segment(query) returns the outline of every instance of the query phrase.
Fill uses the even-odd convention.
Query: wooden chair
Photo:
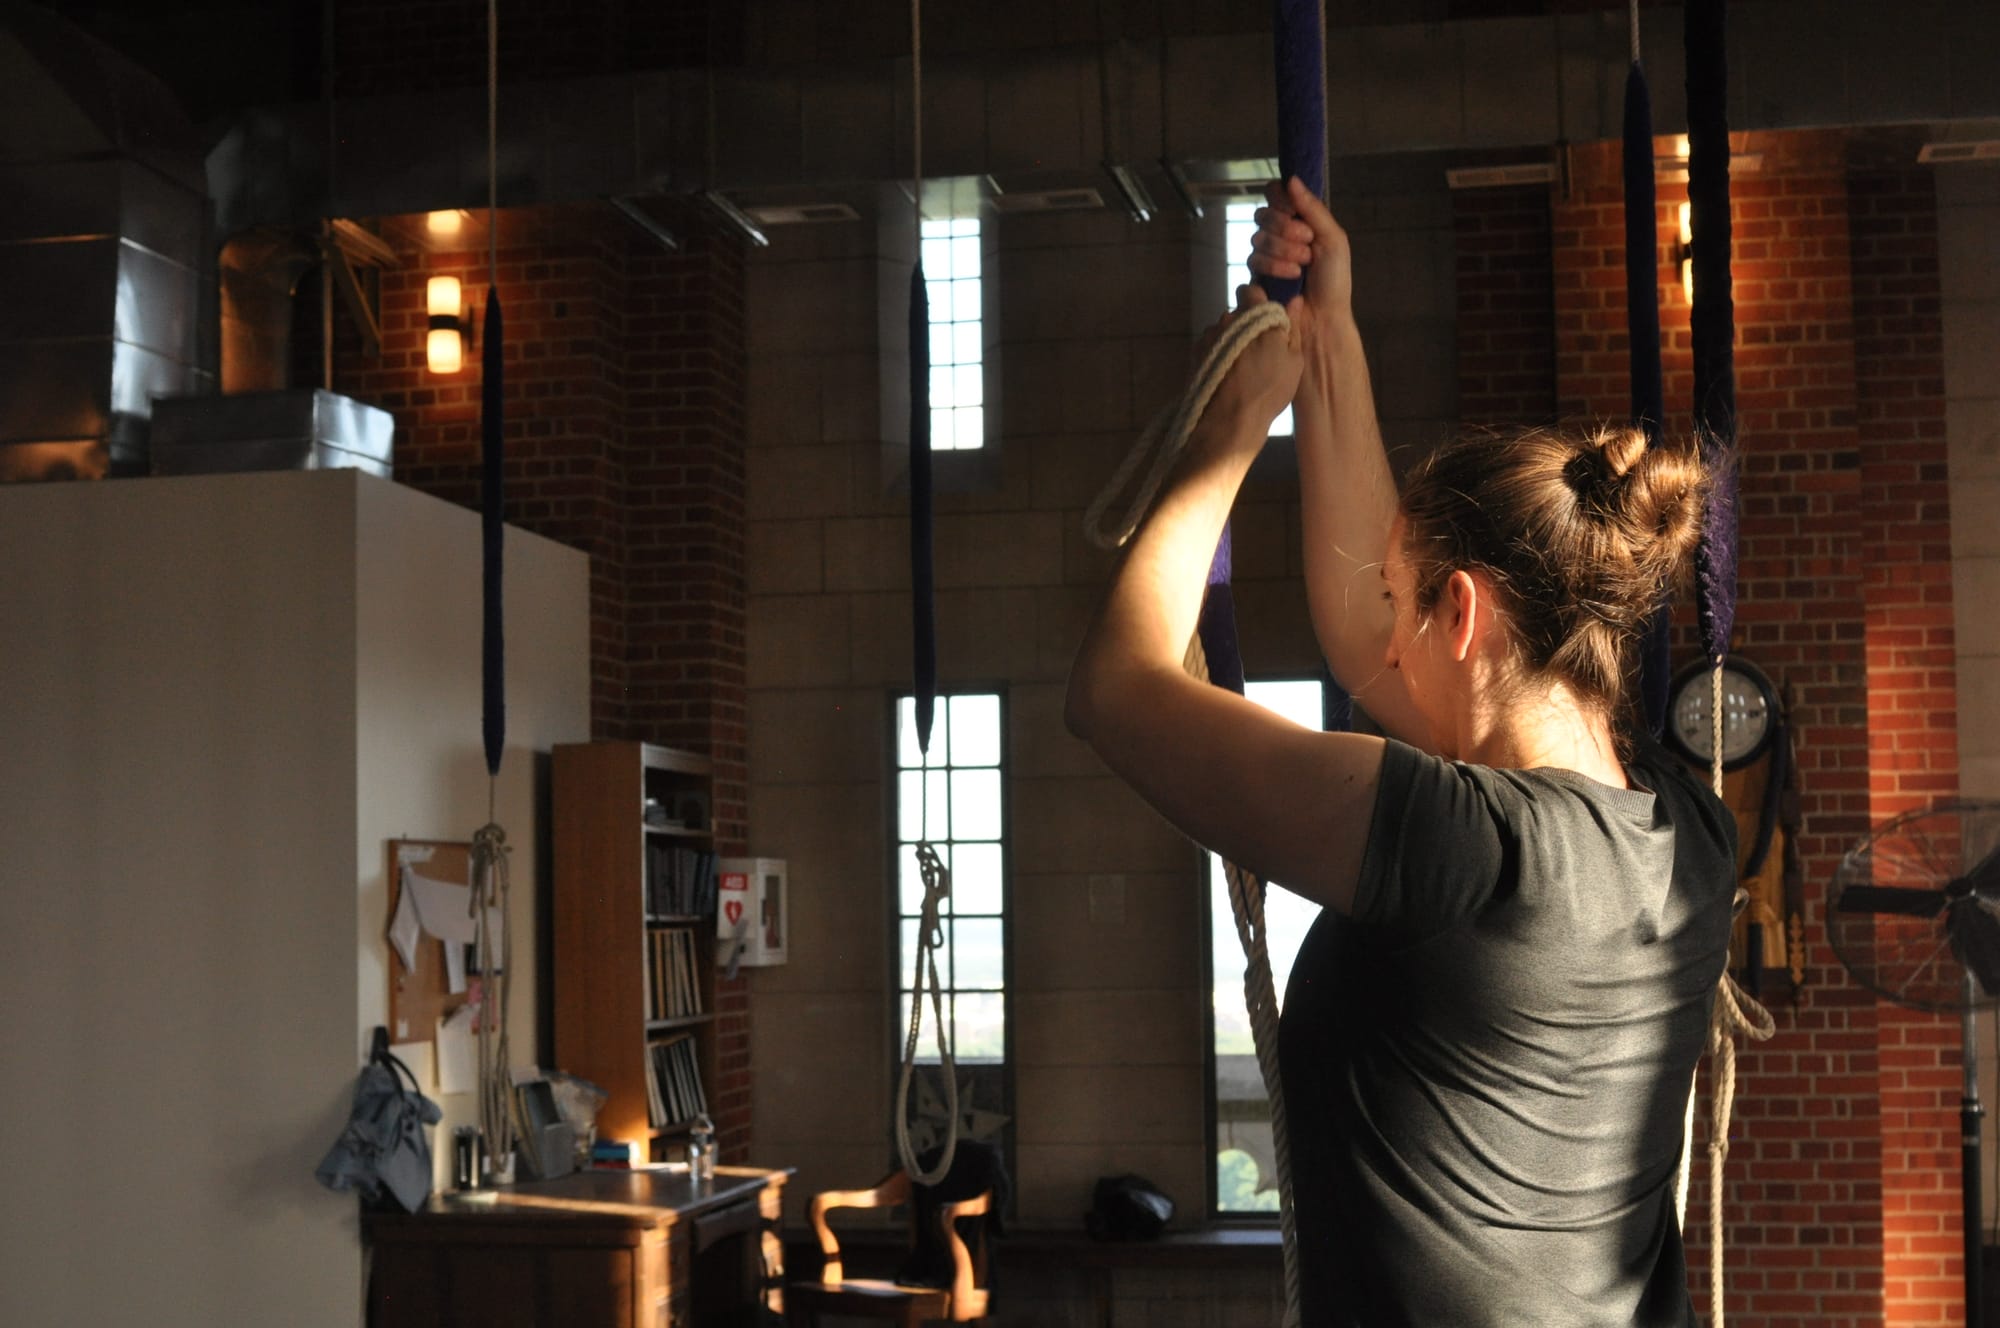
[[[990,1190],[970,1199],[938,1204],[938,1219],[954,1271],[950,1288],[903,1286],[889,1280],[845,1278],[840,1248],[826,1217],[835,1208],[880,1208],[904,1204],[913,1207],[913,1246],[916,1238],[912,1184],[907,1173],[899,1170],[868,1191],[825,1191],[814,1196],[809,1216],[826,1261],[819,1282],[790,1282],[784,1293],[789,1328],[810,1328],[822,1313],[892,1320],[908,1328],[932,1321],[961,1322],[983,1318],[988,1306],[986,1241],[977,1240],[977,1253],[970,1249],[955,1225],[960,1218],[983,1217],[990,1212],[994,1196]]]

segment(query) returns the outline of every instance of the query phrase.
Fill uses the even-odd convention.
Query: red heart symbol
[[[732,925],[741,920],[743,912],[743,905],[741,901],[732,900],[725,905],[725,913],[728,920]]]

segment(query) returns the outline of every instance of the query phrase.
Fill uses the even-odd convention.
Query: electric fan
[[[1974,1031],[1974,1013],[2000,999],[2000,802],[1952,802],[1894,818],[1845,854],[1834,876],[1825,920],[1831,946],[1854,979],[1892,1002],[1920,1010],[1961,1015],[1963,1088],[1961,1108],[1962,1178],[1967,1323],[1977,1325],[1984,1321],[1981,1287],[1980,1103]]]

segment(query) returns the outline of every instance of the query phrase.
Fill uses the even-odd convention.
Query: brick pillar
[[[1929,169],[1916,167],[1856,172],[1850,179],[1849,209],[1865,564],[1871,819],[1876,823],[1958,793],[1956,687],[1935,189]],[[1960,1032],[1957,1019],[1884,1004],[1880,1016],[1886,1318],[1899,1325],[1956,1325],[1964,1323],[1962,1205],[1958,1179]]]
[[[631,256],[626,353],[626,406],[630,723],[646,739],[706,752],[714,763],[714,822],[719,852],[749,852],[746,693],[744,246],[740,239],[690,210],[670,222],[684,246],[671,254],[649,245]],[[751,1143],[748,977],[718,982],[719,1081],[710,1087],[726,1159],[742,1161]]]

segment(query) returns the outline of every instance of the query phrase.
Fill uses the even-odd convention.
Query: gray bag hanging
[[[369,1208],[387,1208],[393,1205],[414,1213],[430,1195],[433,1175],[430,1143],[425,1127],[439,1122],[442,1108],[419,1092],[413,1072],[388,1050],[387,1029],[376,1028],[369,1062],[359,1073],[348,1125],[315,1170],[319,1181],[333,1191],[356,1190]]]

